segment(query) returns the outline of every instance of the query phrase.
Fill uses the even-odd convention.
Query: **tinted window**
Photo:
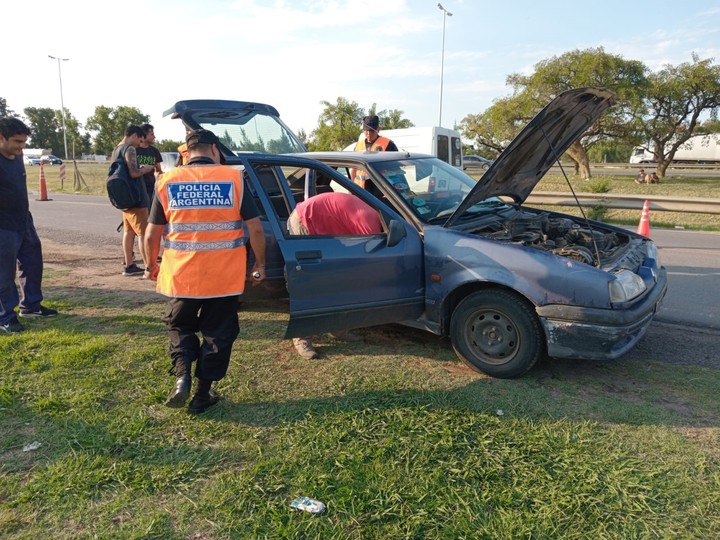
[[[437,135],[437,158],[447,163],[450,163],[449,137],[445,135]]]

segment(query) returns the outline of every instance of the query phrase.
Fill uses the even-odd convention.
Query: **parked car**
[[[28,166],[39,165],[41,161],[41,157],[29,156],[25,156],[24,154],[23,158],[24,164]]]
[[[478,169],[487,170],[492,163],[492,160],[487,159],[480,156],[474,155],[463,155],[463,169]]]
[[[566,92],[551,102],[520,134],[486,172],[482,183],[432,156],[398,152],[363,153],[337,152],[274,155],[231,152],[236,140],[223,139],[228,163],[244,170],[248,190],[260,207],[267,238],[266,283],[258,287],[247,286],[248,298],[287,293],[290,315],[286,338],[396,322],[449,337],[458,356],[472,368],[496,377],[516,377],[528,371],[540,357],[614,359],[631,349],[646,331],[667,290],[667,277],[653,240],[621,228],[564,214],[525,207],[523,202],[553,163],[552,155],[560,155],[614,102],[610,91],[589,88]],[[289,236],[285,222],[297,202],[328,190],[350,192],[378,210],[384,227],[383,235]],[[214,130],[218,135],[243,132],[231,119],[239,118],[217,101],[217,108],[194,112],[187,109],[180,115],[188,125]],[[370,175],[373,189],[362,189],[350,180],[350,170],[362,168]]]
[[[41,159],[44,163],[52,165],[58,165],[64,163],[61,159],[56,156],[52,155],[46,155],[41,157]]]

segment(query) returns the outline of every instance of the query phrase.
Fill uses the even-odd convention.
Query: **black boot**
[[[188,412],[197,414],[202,413],[212,406],[218,403],[219,397],[215,391],[211,388],[212,382],[207,380],[199,379],[198,386],[196,391],[188,407]]]
[[[184,374],[176,379],[175,385],[174,387],[168,396],[165,405],[171,408],[180,408],[184,406],[190,394],[191,386],[191,378],[189,374]]]

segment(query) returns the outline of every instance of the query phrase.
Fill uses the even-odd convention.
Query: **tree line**
[[[512,92],[509,96],[498,98],[484,112],[466,115],[456,127],[471,144],[470,150],[491,159],[497,157],[528,122],[550,101],[565,90],[588,86],[600,86],[612,90],[616,95],[615,105],[566,151],[565,157],[573,162],[576,174],[590,178],[590,161],[627,162],[633,147],[641,146],[653,153],[657,162],[657,175],[663,177],[677,150],[695,134],[720,132],[720,68],[712,58],[704,59],[693,53],[691,61],[674,66],[669,64],[654,73],[643,62],[608,53],[601,47],[573,51],[538,62],[530,75],[512,73],[505,79]],[[364,115],[378,114],[382,129],[408,128],[415,125],[399,109],[378,110],[375,103],[366,110],[353,101],[339,96],[335,102],[321,101],[323,108],[316,128],[309,134],[300,129],[298,136],[312,150],[340,150],[357,140]],[[137,108],[126,106],[112,107],[98,106],[83,126],[66,108],[65,117],[69,153],[74,156],[85,153],[110,154],[128,125],[147,123],[150,117]],[[22,111],[33,132],[31,143],[33,147],[63,149],[62,114],[58,109],[27,107]],[[175,150],[181,141],[161,140],[156,143],[162,152]],[[0,97],[0,116],[14,116],[4,98]]]

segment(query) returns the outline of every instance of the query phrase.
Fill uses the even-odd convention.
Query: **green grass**
[[[218,385],[223,401],[205,414],[197,417],[162,405],[173,381],[168,373],[167,340],[161,321],[163,302],[152,293],[89,290],[56,285],[62,273],[49,271],[45,291],[62,316],[45,321],[29,320],[26,334],[0,337],[0,537],[7,539],[114,539],[335,538],[339,539],[466,538],[510,539],[523,538],[711,538],[720,536],[720,411],[718,370],[663,364],[647,360],[604,362],[545,361],[519,380],[494,380],[463,369],[446,340],[394,325],[362,330],[366,343],[344,343],[323,335],[316,340],[328,358],[311,362],[299,360],[283,335],[286,319],[284,302],[245,309],[228,376]],[[316,497],[328,506],[325,515],[314,516],[290,509],[287,504],[297,495]],[[24,453],[23,446],[36,441],[42,446]]]

